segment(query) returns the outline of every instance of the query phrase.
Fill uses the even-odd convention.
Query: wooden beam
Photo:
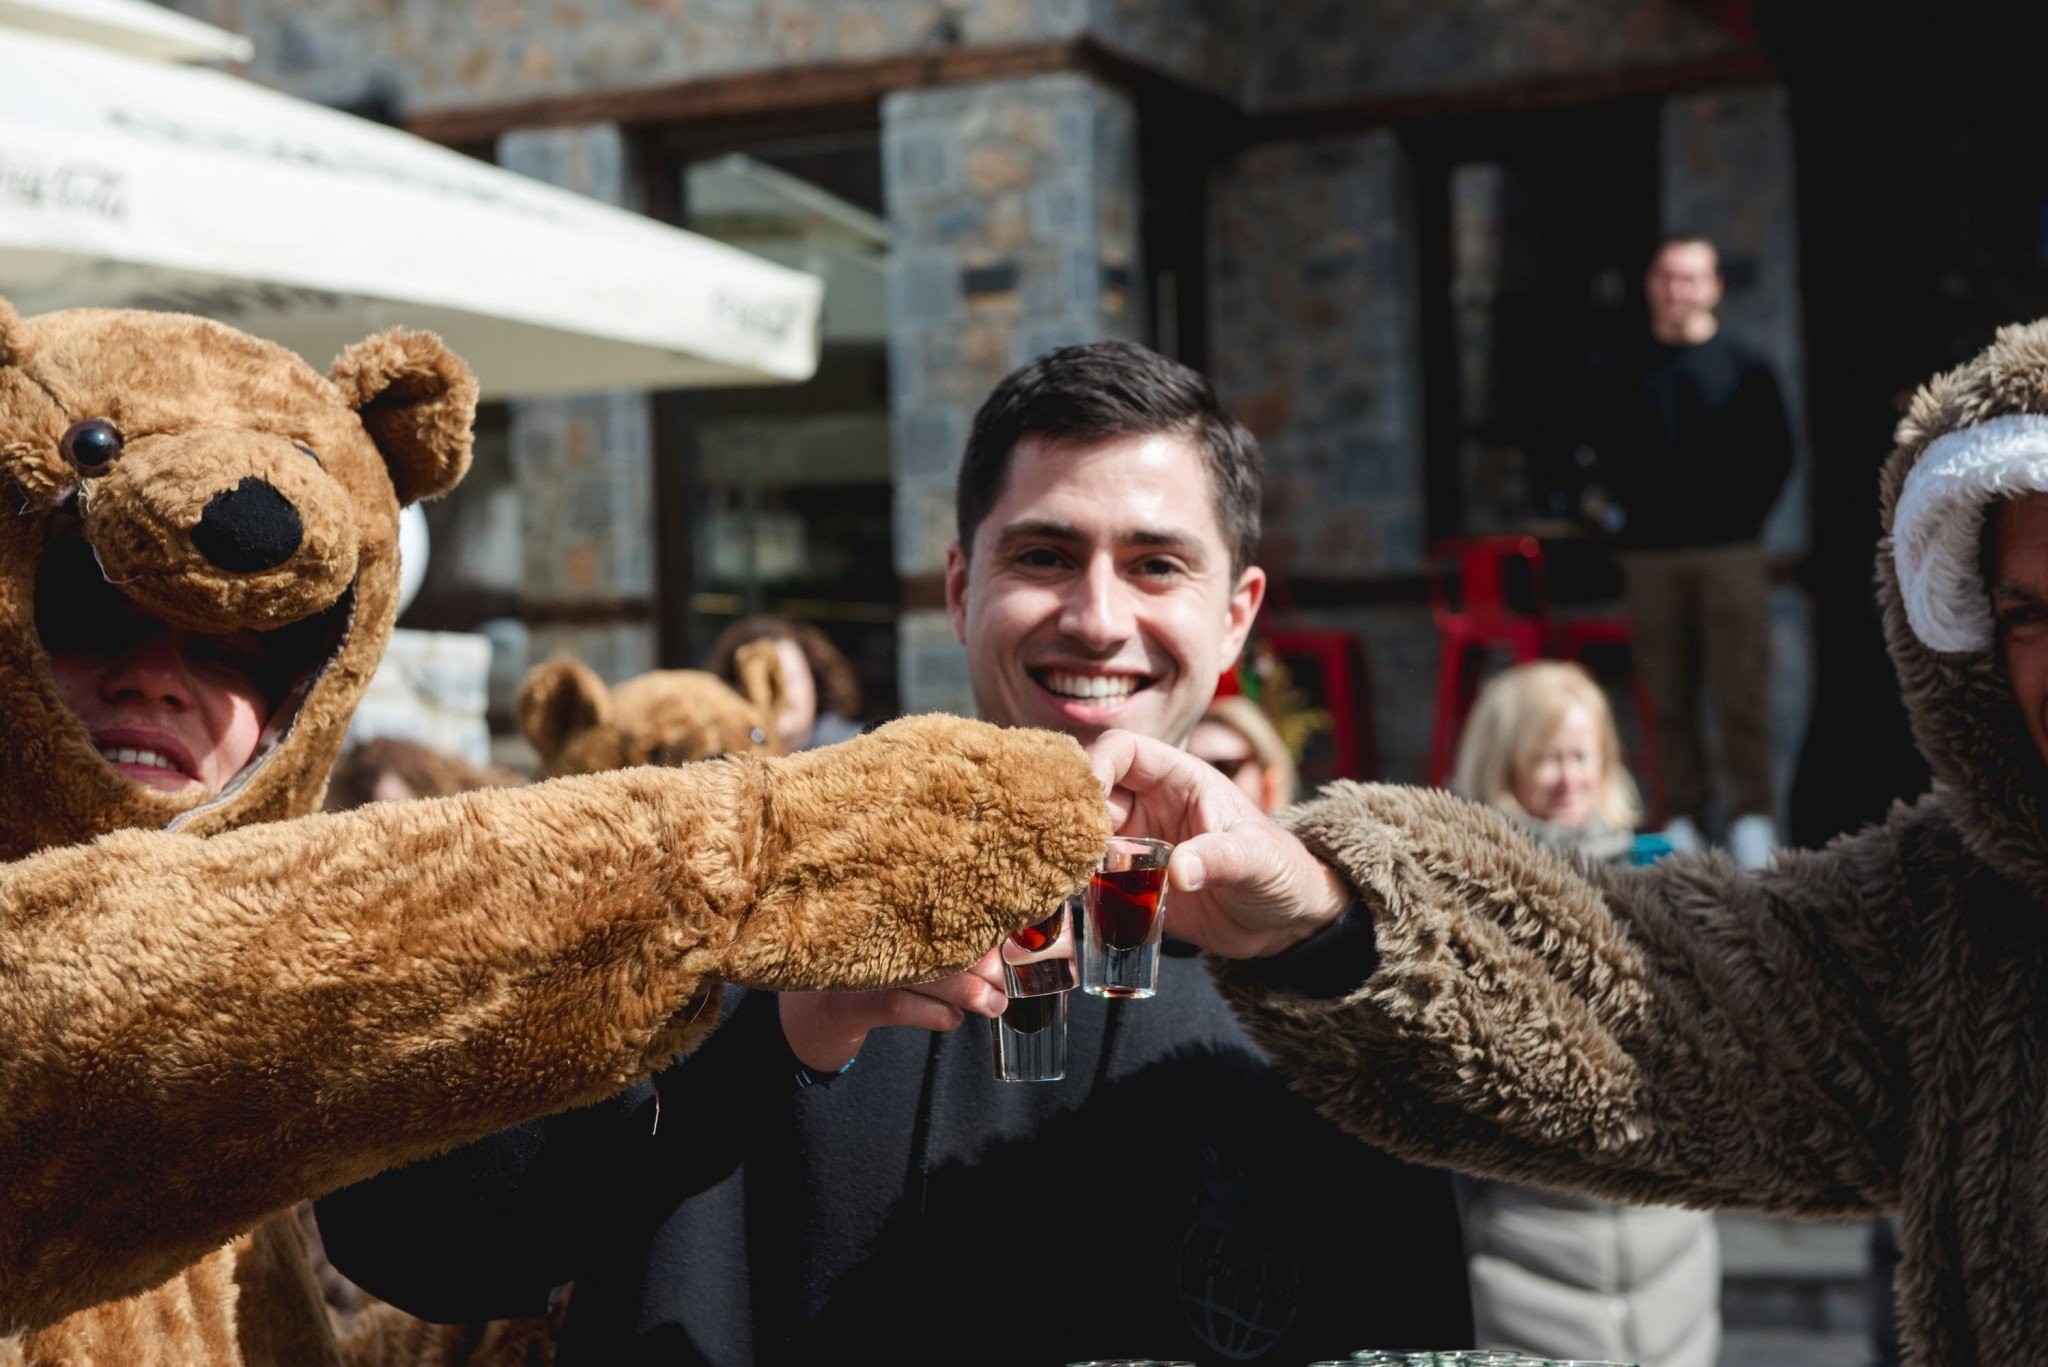
[[[1723,86],[1756,84],[1784,79],[1784,68],[1766,52],[1752,50],[1690,61],[1609,69],[1511,82],[1427,91],[1369,99],[1338,101],[1256,113],[1247,117],[1246,138],[1252,142],[1288,141],[1365,131],[1374,128],[1440,118],[1579,106],[1645,95],[1670,94]]]
[[[660,85],[537,97],[513,102],[419,111],[405,117],[407,130],[448,145],[485,142],[513,129],[612,123],[634,130],[762,120],[795,113],[862,112],[870,123],[881,97],[894,90],[1018,78],[1088,67],[1090,42],[1078,39],[904,54],[863,61],[829,62],[731,73]]]
[[[520,603],[519,617],[529,627],[554,626],[582,627],[646,623],[655,619],[655,605],[647,598],[634,595],[580,600],[566,599],[535,600],[527,598]]]

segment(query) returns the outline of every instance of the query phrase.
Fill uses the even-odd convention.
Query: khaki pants
[[[1644,678],[1653,700],[1669,817],[1685,816],[1700,824],[1710,795],[1699,712],[1703,688],[1714,709],[1729,817],[1773,813],[1769,711],[1770,653],[1762,546],[1744,543],[1713,547],[1622,554],[1625,607],[1631,620],[1633,662]]]

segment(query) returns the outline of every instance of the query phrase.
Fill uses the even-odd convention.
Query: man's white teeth
[[[153,750],[129,747],[101,747],[99,753],[112,764],[133,764],[176,771],[177,765],[167,757]]]
[[[1120,700],[1128,698],[1138,685],[1138,679],[1129,675],[1105,676],[1049,672],[1046,676],[1046,686],[1050,692],[1066,697],[1091,700]]]

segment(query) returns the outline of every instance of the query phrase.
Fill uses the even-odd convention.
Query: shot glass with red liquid
[[[1078,924],[1081,898],[1077,896],[1063,901],[1050,916],[1009,936],[1000,947],[1007,993],[1012,999],[1048,995],[1072,990],[1078,983],[1073,927]]]
[[[1145,998],[1156,993],[1159,949],[1164,922],[1166,865],[1173,847],[1169,842],[1143,837],[1113,836],[1085,892],[1080,980],[1083,991],[1110,998]]]
[[[1033,996],[1011,997],[1002,1016],[989,1021],[994,1077],[997,1081],[1036,1082],[1063,1080],[1065,1066],[1068,993],[1062,992]]]

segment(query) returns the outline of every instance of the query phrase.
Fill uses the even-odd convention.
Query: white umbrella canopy
[[[805,380],[817,364],[821,281],[677,228],[501,170],[394,129],[302,101],[217,71],[144,60],[80,43],[0,26],[0,293],[24,313],[84,305],[172,309],[204,314],[292,347],[321,369],[347,344],[389,325],[434,330],[476,369],[486,397],[540,397],[601,389],[706,387]]]
[[[0,26],[70,37],[141,56],[170,62],[247,61],[254,56],[254,45],[248,38],[188,17],[147,0],[0,0]]]

